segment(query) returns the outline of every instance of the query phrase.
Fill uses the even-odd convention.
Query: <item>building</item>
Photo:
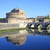
[[[34,22],[34,18],[26,18],[26,13],[24,12],[25,11],[17,8],[14,9],[10,11],[12,12],[6,13],[6,18],[0,19],[0,27],[1,29],[0,30],[7,29],[20,28],[26,28],[29,22]]]
[[[6,13],[6,18],[8,19],[8,23],[26,23],[34,21],[34,18],[33,20],[31,19],[27,19],[26,17],[26,13],[24,12],[25,11],[17,8],[12,10],[10,11],[12,12]]]
[[[38,22],[36,21],[41,22],[50,22],[50,15],[46,15],[48,16],[37,16],[37,19],[34,21]]]
[[[25,14],[24,10],[21,10],[17,8],[18,9],[13,9],[10,13],[6,13],[6,18],[11,18],[22,19],[26,19],[26,12]]]
[[[26,13],[24,12],[25,11],[17,8],[14,9],[10,11],[12,12],[6,13],[6,18],[0,19],[0,23],[25,23],[34,22],[34,18],[26,18]]]
[[[20,20],[25,20],[26,18],[26,12],[25,14],[24,10],[21,10],[17,8],[17,9],[10,10],[12,11],[10,13],[6,13],[6,18],[8,19],[8,23],[16,23],[18,22],[16,21],[21,22]]]
[[[42,19],[43,18],[47,16],[37,16],[38,19]]]
[[[38,19],[42,19],[48,17],[46,18],[50,18],[50,14],[46,15],[48,16],[37,16]]]

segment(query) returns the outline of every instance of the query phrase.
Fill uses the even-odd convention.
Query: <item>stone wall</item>
[[[10,29],[19,28],[26,28],[26,27],[28,23],[10,23],[12,24],[8,23],[0,23],[0,30]]]
[[[35,21],[34,20],[26,19],[20,19],[12,18],[8,18],[8,23],[27,23]]]
[[[50,22],[50,19],[44,19],[44,22]]]
[[[14,18],[8,18],[8,23],[17,23],[17,20]]]
[[[36,17],[35,19],[35,23],[38,22],[39,22],[39,19],[38,21]]]
[[[15,13],[11,13],[13,14],[6,14],[6,17],[9,18],[13,18],[22,19],[26,19],[26,15],[25,14],[21,14],[17,13],[19,14]]]
[[[0,30],[8,29],[19,28],[20,25],[18,24],[12,24],[4,23],[0,23]]]

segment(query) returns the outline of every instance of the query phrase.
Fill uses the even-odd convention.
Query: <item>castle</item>
[[[0,19],[0,23],[24,23],[37,22],[50,22],[50,19],[47,18],[50,18],[50,15],[46,16],[37,16],[37,18],[26,18],[26,13],[24,12],[25,11],[17,8],[15,8],[12,10],[10,11],[12,12],[6,13],[6,18],[2,19]]]
[[[26,18],[26,13],[24,12],[25,11],[17,8],[14,9],[10,11],[12,12],[6,13],[6,18],[0,19],[0,30],[7,29],[20,28],[24,28],[28,27],[28,23],[32,23],[33,22],[38,23],[36,22],[41,22],[45,23],[46,22],[50,22],[50,15],[49,15],[44,18]],[[31,27],[33,27],[32,25]],[[42,17],[42,16],[41,15],[41,17]]]
[[[24,12],[25,11],[17,8],[14,9],[10,11],[12,12],[6,13],[6,18],[2,20],[1,19],[1,23],[24,23],[33,22],[34,20],[32,17],[31,19],[29,18],[30,19],[26,18],[26,13]]]

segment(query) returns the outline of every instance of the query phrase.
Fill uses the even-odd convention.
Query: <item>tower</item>
[[[11,11],[10,13],[6,13],[6,18],[8,18],[8,23],[16,23],[17,21],[17,20],[21,20],[26,19],[26,13],[24,12],[25,11],[17,8],[16,8],[12,10]],[[20,21],[18,21],[18,22],[19,22]]]

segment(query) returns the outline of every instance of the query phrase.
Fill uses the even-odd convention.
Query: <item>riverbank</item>
[[[13,28],[15,29],[10,29],[0,30],[0,33],[11,32],[17,31],[20,30],[29,29],[27,28]]]
[[[12,28],[14,29],[10,29],[0,30],[0,33],[12,32],[17,31],[28,29],[34,29],[34,30],[38,29],[37,27],[36,29],[34,28]],[[43,29],[39,29],[45,31],[48,29],[45,28],[41,28]]]

